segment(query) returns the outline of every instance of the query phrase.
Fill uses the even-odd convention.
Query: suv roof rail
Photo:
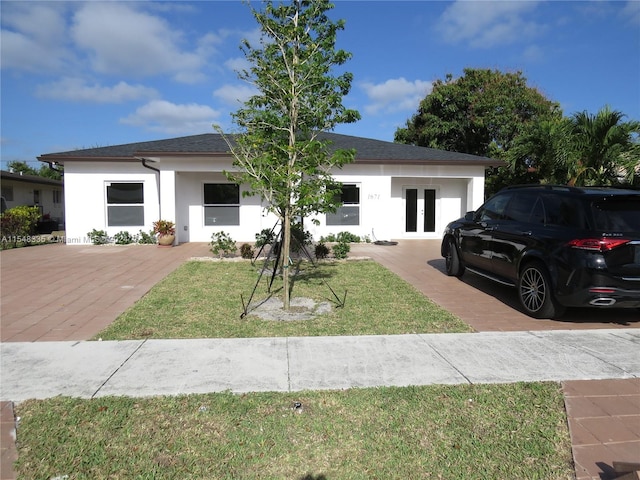
[[[565,185],[549,184],[523,184],[519,185],[513,185],[502,188],[501,191],[520,189],[538,189],[562,192],[566,192],[581,193],[585,194],[605,191],[610,192],[618,191],[623,192],[636,192],[640,191],[640,186],[630,185],[619,185],[597,186],[584,186],[578,187]]]
[[[575,192],[580,193],[585,191],[584,188],[565,185],[543,184],[524,184],[520,185],[513,185],[502,188],[504,190],[534,188],[549,190],[565,191],[570,192]]]

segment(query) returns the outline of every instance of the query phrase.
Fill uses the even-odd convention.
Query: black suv
[[[593,307],[640,308],[640,191],[600,187],[579,188],[562,186],[537,185],[509,187],[500,191],[475,212],[469,212],[462,218],[451,223],[446,227],[440,252],[446,260],[447,275],[460,277],[468,270],[504,284],[516,287],[520,301],[526,313],[535,318],[556,318],[562,315],[566,307]]]

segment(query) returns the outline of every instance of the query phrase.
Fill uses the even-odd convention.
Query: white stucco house
[[[175,221],[177,242],[209,242],[214,232],[224,231],[238,242],[254,242],[256,233],[274,227],[276,220],[265,212],[259,197],[242,197],[243,186],[230,183],[222,172],[232,170],[233,159],[222,136],[214,133],[41,155],[39,161],[64,165],[65,180],[66,236],[68,244],[90,243],[87,233],[94,229],[104,230],[111,236],[120,231],[151,231],[153,222],[160,219]],[[334,148],[356,148],[355,161],[334,172],[334,177],[343,184],[342,198],[344,205],[336,214],[318,216],[319,226],[305,220],[305,228],[316,238],[345,231],[374,239],[440,238],[448,222],[481,205],[484,199],[485,168],[503,164],[495,159],[325,132],[322,137],[330,140]]]

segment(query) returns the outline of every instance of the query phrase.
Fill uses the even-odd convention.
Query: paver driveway
[[[211,256],[207,243],[190,243],[171,248],[142,245],[116,246],[70,246],[59,244],[0,251],[1,273],[1,341],[46,341],[87,339],[99,332],[147,292],[150,288],[187,259],[200,256]],[[444,262],[439,253],[440,242],[436,240],[404,240],[392,247],[372,244],[353,244],[350,256],[370,256],[409,282],[434,301],[458,316],[478,331],[516,331],[640,327],[640,315],[637,311],[573,309],[561,320],[533,320],[519,310],[515,290],[467,273],[462,280],[444,275]]]
[[[195,243],[169,248],[161,248],[153,245],[101,246],[69,246],[60,244],[14,249],[0,252],[1,284],[1,311],[0,338],[2,342],[13,341],[42,341],[85,340],[102,330],[146,293],[150,288],[187,259],[194,256],[210,255],[208,244]]]

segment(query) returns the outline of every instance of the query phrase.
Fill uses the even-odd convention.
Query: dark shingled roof
[[[59,186],[63,186],[63,181],[59,180],[36,175],[21,174],[18,172],[11,172],[2,170],[0,173],[0,179],[5,180],[12,180],[22,182],[33,183],[45,185]]]
[[[79,150],[41,155],[37,158],[42,161],[62,163],[75,160],[130,161],[138,157],[153,156],[159,154],[182,156],[207,155],[224,155],[230,152],[222,135],[210,133],[169,139]],[[319,138],[331,141],[333,149],[356,149],[356,163],[443,164],[497,166],[504,164],[499,160],[472,155],[358,137],[332,133],[322,133]]]

